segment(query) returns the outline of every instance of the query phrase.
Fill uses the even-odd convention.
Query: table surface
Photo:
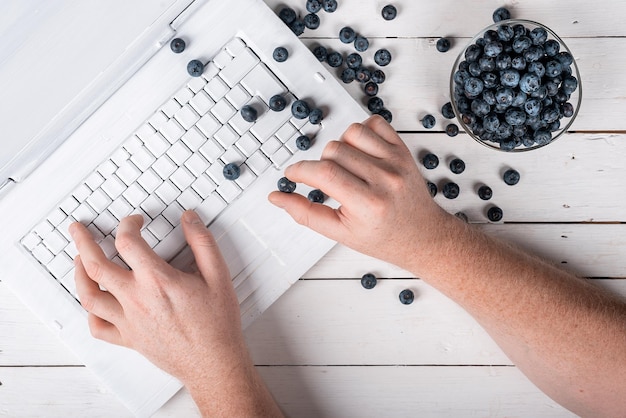
[[[435,200],[451,213],[460,211],[487,233],[510,240],[616,292],[626,296],[625,229],[623,158],[626,153],[626,79],[623,75],[626,5],[608,0],[507,1],[514,17],[541,21],[561,36],[572,50],[580,68],[584,94],[581,110],[569,133],[549,146],[529,153],[510,154],[488,150],[463,133],[454,138],[446,137],[440,107],[449,100],[448,86],[450,70],[458,53],[473,35],[491,22],[492,11],[503,4],[495,1],[465,2],[446,0],[431,2],[396,0],[398,18],[386,22],[379,14],[386,1],[339,0],[339,7],[334,14],[320,13],[322,24],[318,30],[306,30],[301,39],[310,46],[320,44],[344,53],[352,50],[338,41],[338,30],[348,24],[371,40],[365,63],[372,63],[372,51],[385,46],[394,55],[379,95],[393,114],[393,125],[417,157],[429,150],[446,162],[457,156],[465,160],[468,169],[455,179],[464,190],[484,183],[494,188],[494,202],[504,210],[504,223],[488,223],[485,214],[487,206],[472,193],[464,193],[452,202],[438,195]],[[282,409],[290,416],[495,416],[563,417],[572,415],[533,386],[470,316],[443,295],[409,273],[338,245],[300,280],[245,332],[256,364]],[[0,281],[0,416],[128,416],[128,412]],[[183,389],[156,414],[161,417],[198,416],[189,394]],[[519,170],[522,180],[516,187],[505,186],[498,176],[506,166]],[[363,290],[358,279],[369,271],[381,278],[374,290]],[[304,0],[265,0],[276,11],[285,3],[304,13]],[[424,174],[436,184],[451,176],[444,166]],[[417,294],[414,304],[400,305],[397,294],[407,287]],[[439,54],[434,44],[441,35],[452,39],[451,51]],[[429,112],[437,118],[436,128],[426,131],[419,122]],[[354,83],[346,87],[360,103],[365,103],[361,87]]]

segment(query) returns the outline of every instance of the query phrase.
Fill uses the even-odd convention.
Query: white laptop
[[[81,2],[15,1],[0,4],[0,88],[4,103],[1,115],[0,188],[0,277],[137,416],[149,416],[181,388],[181,384],[133,351],[92,339],[74,289],[72,259],[77,253],[67,233],[67,226],[76,219],[88,226],[109,257],[123,265],[113,245],[117,221],[130,213],[141,213],[145,220],[144,237],[160,255],[180,268],[188,268],[193,261],[182,239],[179,217],[183,209],[196,209],[214,233],[230,267],[239,300],[244,327],[252,322],[335,244],[292,221],[285,213],[268,203],[267,196],[283,175],[283,167],[300,159],[317,159],[328,139],[337,139],[349,123],[366,119],[366,113],[262,0],[195,0]],[[321,125],[291,116],[290,106],[297,98],[324,110]],[[243,121],[239,108],[251,103],[260,113],[256,123]],[[267,108],[268,99],[278,93],[288,101],[284,112]],[[242,170],[236,181],[223,178],[223,165],[236,163]],[[190,77],[186,64],[196,59],[205,64],[201,77]],[[278,64],[271,56],[278,45],[287,48],[290,58]],[[296,139],[303,134],[313,139],[313,146],[305,152],[296,147]],[[180,37],[187,43],[183,53],[173,53],[169,41]],[[305,194],[310,190],[299,184],[297,192]]]

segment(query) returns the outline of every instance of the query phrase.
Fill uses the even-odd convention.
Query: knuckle
[[[133,245],[133,241],[130,233],[126,231],[121,231],[116,235],[115,242],[115,246],[118,252],[122,253],[127,251],[131,249]]]
[[[330,183],[334,182],[337,178],[339,174],[339,167],[334,162],[326,160],[320,161],[321,177],[324,183]]]
[[[353,138],[361,136],[365,128],[364,124],[358,123],[351,123],[348,127],[345,132],[345,137]]]
[[[342,146],[342,143],[338,141],[329,141],[326,146],[323,152],[322,157],[323,158],[332,158],[339,154],[340,150]]]
[[[84,262],[83,260],[85,270],[88,276],[95,281],[99,283],[103,276],[104,272],[102,267],[99,262],[92,261]]]

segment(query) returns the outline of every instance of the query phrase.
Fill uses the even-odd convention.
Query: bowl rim
[[[538,149],[550,144],[565,134],[576,118],[582,104],[582,82],[579,69],[575,58],[568,46],[554,31],[544,24],[532,20],[512,18],[493,23],[485,27],[476,34],[463,48],[457,56],[451,71],[449,83],[450,102],[454,113],[457,120],[463,129],[469,136],[482,145],[488,148],[507,153],[524,152]],[[578,84],[576,91],[577,97],[573,115],[568,120],[568,121],[548,143],[536,146],[515,148],[511,150],[505,150],[494,144],[493,145],[475,135],[463,121],[461,112],[458,110],[454,96],[455,83],[454,76],[461,61],[465,59],[465,52],[470,45],[474,44],[476,40],[483,36],[486,31],[500,26],[503,24],[517,24],[519,23],[532,25],[543,28],[572,56],[573,60],[572,64],[574,68]]]

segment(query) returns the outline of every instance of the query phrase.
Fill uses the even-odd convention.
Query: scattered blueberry
[[[497,222],[501,221],[503,217],[503,213],[502,209],[496,206],[493,206],[488,209],[487,215],[488,219],[492,222]]]
[[[246,122],[250,122],[251,123],[256,121],[258,116],[258,112],[257,111],[253,106],[249,105],[245,105],[241,108],[240,112],[242,117]]]
[[[318,13],[322,8],[322,2],[319,0],[307,0],[306,5],[306,10],[310,13]]]
[[[309,192],[307,197],[309,201],[313,202],[314,203],[323,203],[325,199],[324,193],[320,190],[318,189],[314,189]]]
[[[356,80],[360,82],[361,83],[367,83],[371,78],[371,73],[368,68],[363,67],[361,67],[355,70],[355,74]]]
[[[361,55],[357,53],[352,53],[347,56],[345,61],[348,68],[354,69],[355,70],[361,67],[363,61]]]
[[[387,21],[395,19],[397,15],[397,11],[396,7],[390,4],[388,4],[382,8],[381,14],[384,20],[388,20]]]
[[[459,131],[459,129],[457,125],[452,123],[447,125],[445,130],[446,134],[450,137],[454,137],[458,135]]]
[[[288,7],[284,7],[280,10],[279,15],[280,19],[287,25],[289,25],[295,21],[297,17],[297,13],[292,8]]]
[[[288,56],[288,52],[286,48],[282,47],[276,47],[273,52],[273,59],[277,62],[283,62],[287,60]]]
[[[492,190],[489,186],[483,185],[478,189],[478,195],[481,200],[489,200],[492,198],[493,194]]]
[[[494,11],[492,17],[494,22],[497,23],[501,21],[511,19],[511,15],[508,9],[504,7],[500,7]]]
[[[455,174],[459,174],[463,173],[465,169],[465,165],[464,161],[458,158],[454,158],[450,163],[449,166],[451,171]]]
[[[343,56],[338,52],[330,52],[327,57],[327,61],[328,65],[334,68],[341,66],[343,62]]]
[[[173,52],[178,54],[183,52],[186,46],[185,42],[183,39],[179,38],[174,38],[170,43],[170,47],[172,51]]]
[[[385,81],[386,77],[385,73],[381,70],[379,69],[375,69],[375,70],[371,72],[371,78],[370,76],[371,81],[377,84],[381,84]]]
[[[366,83],[364,87],[364,91],[367,96],[376,96],[378,93],[378,86],[375,82],[370,81]]]
[[[438,191],[436,184],[433,183],[429,181],[428,180],[427,185],[431,197],[435,197]]]
[[[384,104],[383,100],[378,97],[373,97],[368,100],[367,106],[370,111],[370,112],[375,113],[383,109],[384,108]]]
[[[413,291],[409,289],[406,289],[401,291],[399,295],[399,299],[401,303],[407,305],[411,304],[414,300],[414,295]]]
[[[315,108],[310,111],[309,116],[309,122],[312,124],[316,125],[320,124],[323,118],[323,113],[321,109],[319,108]]]
[[[310,14],[305,15],[303,19],[304,24],[306,28],[310,29],[314,29],[313,30],[318,28],[320,24],[320,19],[317,14],[313,13],[308,13]]]
[[[503,179],[506,184],[509,185],[515,185],[519,182],[520,178],[520,173],[517,171],[513,169],[508,169],[503,175]]]
[[[353,42],[356,38],[356,32],[350,27],[346,26],[341,29],[339,33],[339,38],[342,43],[348,44]]]
[[[460,188],[457,184],[452,182],[448,182],[443,186],[443,190],[442,191],[444,196],[448,199],[456,199],[458,196],[460,192]]]
[[[292,193],[295,191],[296,187],[296,183],[291,181],[287,178],[283,177],[279,179],[277,183],[277,187],[280,192],[288,193]]]
[[[448,51],[451,47],[451,43],[449,39],[444,37],[441,37],[436,43],[436,49],[440,52],[444,53]]]
[[[434,116],[429,114],[426,114],[422,120],[422,125],[427,129],[432,129],[435,125],[436,121]]]
[[[425,168],[431,170],[431,169],[435,169],[439,164],[439,160],[437,156],[431,153],[427,153],[422,160],[422,162]]]
[[[306,27],[305,23],[303,20],[297,19],[296,20],[292,22],[289,26],[289,27],[296,36],[299,36],[303,34]]]
[[[376,51],[374,55],[374,60],[377,65],[382,66],[387,66],[390,62],[392,58],[389,50],[383,48]]]
[[[241,170],[240,168],[237,164],[233,163],[229,163],[224,166],[223,170],[223,174],[226,180],[236,180],[240,175]]]
[[[316,46],[312,51],[315,57],[321,62],[327,61],[328,51],[325,47],[321,46]]]
[[[443,106],[441,110],[443,116],[447,119],[453,119],[455,116],[452,106],[451,102],[446,102]]]
[[[204,65],[201,61],[197,60],[192,60],[188,63],[187,67],[187,71],[190,76],[195,77],[199,77],[202,73],[204,69]]]
[[[338,4],[336,0],[323,0],[323,8],[325,12],[331,13],[335,11],[336,11]]]
[[[369,46],[369,42],[368,39],[362,36],[357,36],[354,41],[354,48],[359,52],[363,52],[367,50]]]
[[[302,100],[297,100],[292,103],[292,104],[291,108],[292,114],[296,119],[304,119],[308,117],[310,113],[310,108],[308,104],[304,101]]]
[[[393,119],[393,117],[392,113],[388,109],[384,108],[374,113],[379,115],[384,118],[387,123],[391,123]]]
[[[356,73],[354,69],[348,68],[344,68],[341,74],[341,80],[346,84],[350,83],[354,81],[356,77]]]
[[[376,279],[375,275],[374,275],[370,273],[367,273],[362,276],[361,281],[361,285],[366,289],[371,289],[375,287],[377,283],[377,279]]]
[[[310,138],[306,135],[300,135],[296,140],[296,144],[297,148],[304,151],[308,150],[311,146],[312,142]]]
[[[272,96],[269,101],[269,107],[272,111],[276,111],[279,112],[285,109],[287,103],[285,98],[282,95],[278,94],[273,96]]]

